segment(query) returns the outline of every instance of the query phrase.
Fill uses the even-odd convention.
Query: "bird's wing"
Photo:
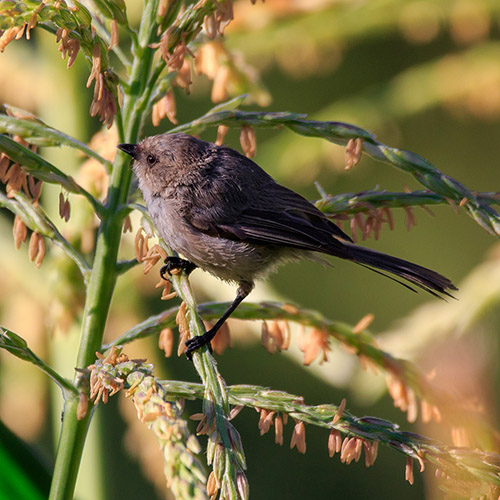
[[[229,184],[226,192],[217,193],[231,205],[231,209],[222,214],[217,203],[196,205],[185,217],[190,224],[204,233],[233,240],[244,241],[256,244],[273,244],[333,254],[343,253],[343,243],[336,238],[353,241],[312,204],[296,193],[274,182],[267,182],[261,190],[251,190],[252,198],[244,188],[236,190]]]

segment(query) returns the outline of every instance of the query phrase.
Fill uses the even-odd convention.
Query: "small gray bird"
[[[198,266],[221,279],[238,284],[237,294],[232,304],[212,328],[204,334],[187,340],[187,356],[191,357],[193,351],[209,343],[222,325],[241,302],[253,290],[255,280],[264,278],[278,266],[287,261],[308,258],[321,261],[318,252],[355,262],[377,272],[386,271],[411,283],[436,296],[440,294],[451,296],[447,290],[457,290],[449,279],[433,271],[407,261],[355,245],[350,238],[311,203],[295,192],[278,184],[255,163],[233,149],[200,140],[188,135],[178,133],[158,135],[146,138],[138,144],[121,144],[117,147],[134,158],[133,168],[149,212],[162,237],[171,248],[188,259],[168,258],[161,272],[162,278],[170,269],[181,267],[188,272]],[[410,286],[392,277],[388,277],[413,290]]]

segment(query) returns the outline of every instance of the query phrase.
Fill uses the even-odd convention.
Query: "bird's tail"
[[[457,289],[453,283],[447,278],[436,272],[408,261],[366,248],[351,244],[346,244],[348,254],[351,260],[372,270],[382,274],[396,281],[410,289],[415,291],[411,286],[393,277],[387,275],[380,271],[386,271],[415,285],[433,295],[442,298],[440,294],[453,297],[448,291]]]

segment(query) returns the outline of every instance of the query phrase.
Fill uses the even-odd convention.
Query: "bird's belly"
[[[266,248],[238,241],[233,241],[207,235],[203,233],[191,231],[190,237],[186,238],[178,233],[172,234],[172,238],[168,240],[172,247],[190,261],[221,279],[234,282],[249,281],[264,277],[268,274],[277,263],[277,259],[273,257],[273,252]]]

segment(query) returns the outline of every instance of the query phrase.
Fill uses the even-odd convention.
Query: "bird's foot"
[[[189,360],[192,360],[192,356],[193,352],[197,350],[206,345],[211,353],[212,351],[211,341],[215,335],[212,331],[213,330],[209,330],[202,335],[196,336],[186,341],[185,344],[187,348],[186,355]]]
[[[173,275],[177,274],[183,271],[188,275],[197,267],[194,263],[179,257],[170,256],[165,259],[165,264],[160,270],[160,276],[167,281],[166,274]]]

